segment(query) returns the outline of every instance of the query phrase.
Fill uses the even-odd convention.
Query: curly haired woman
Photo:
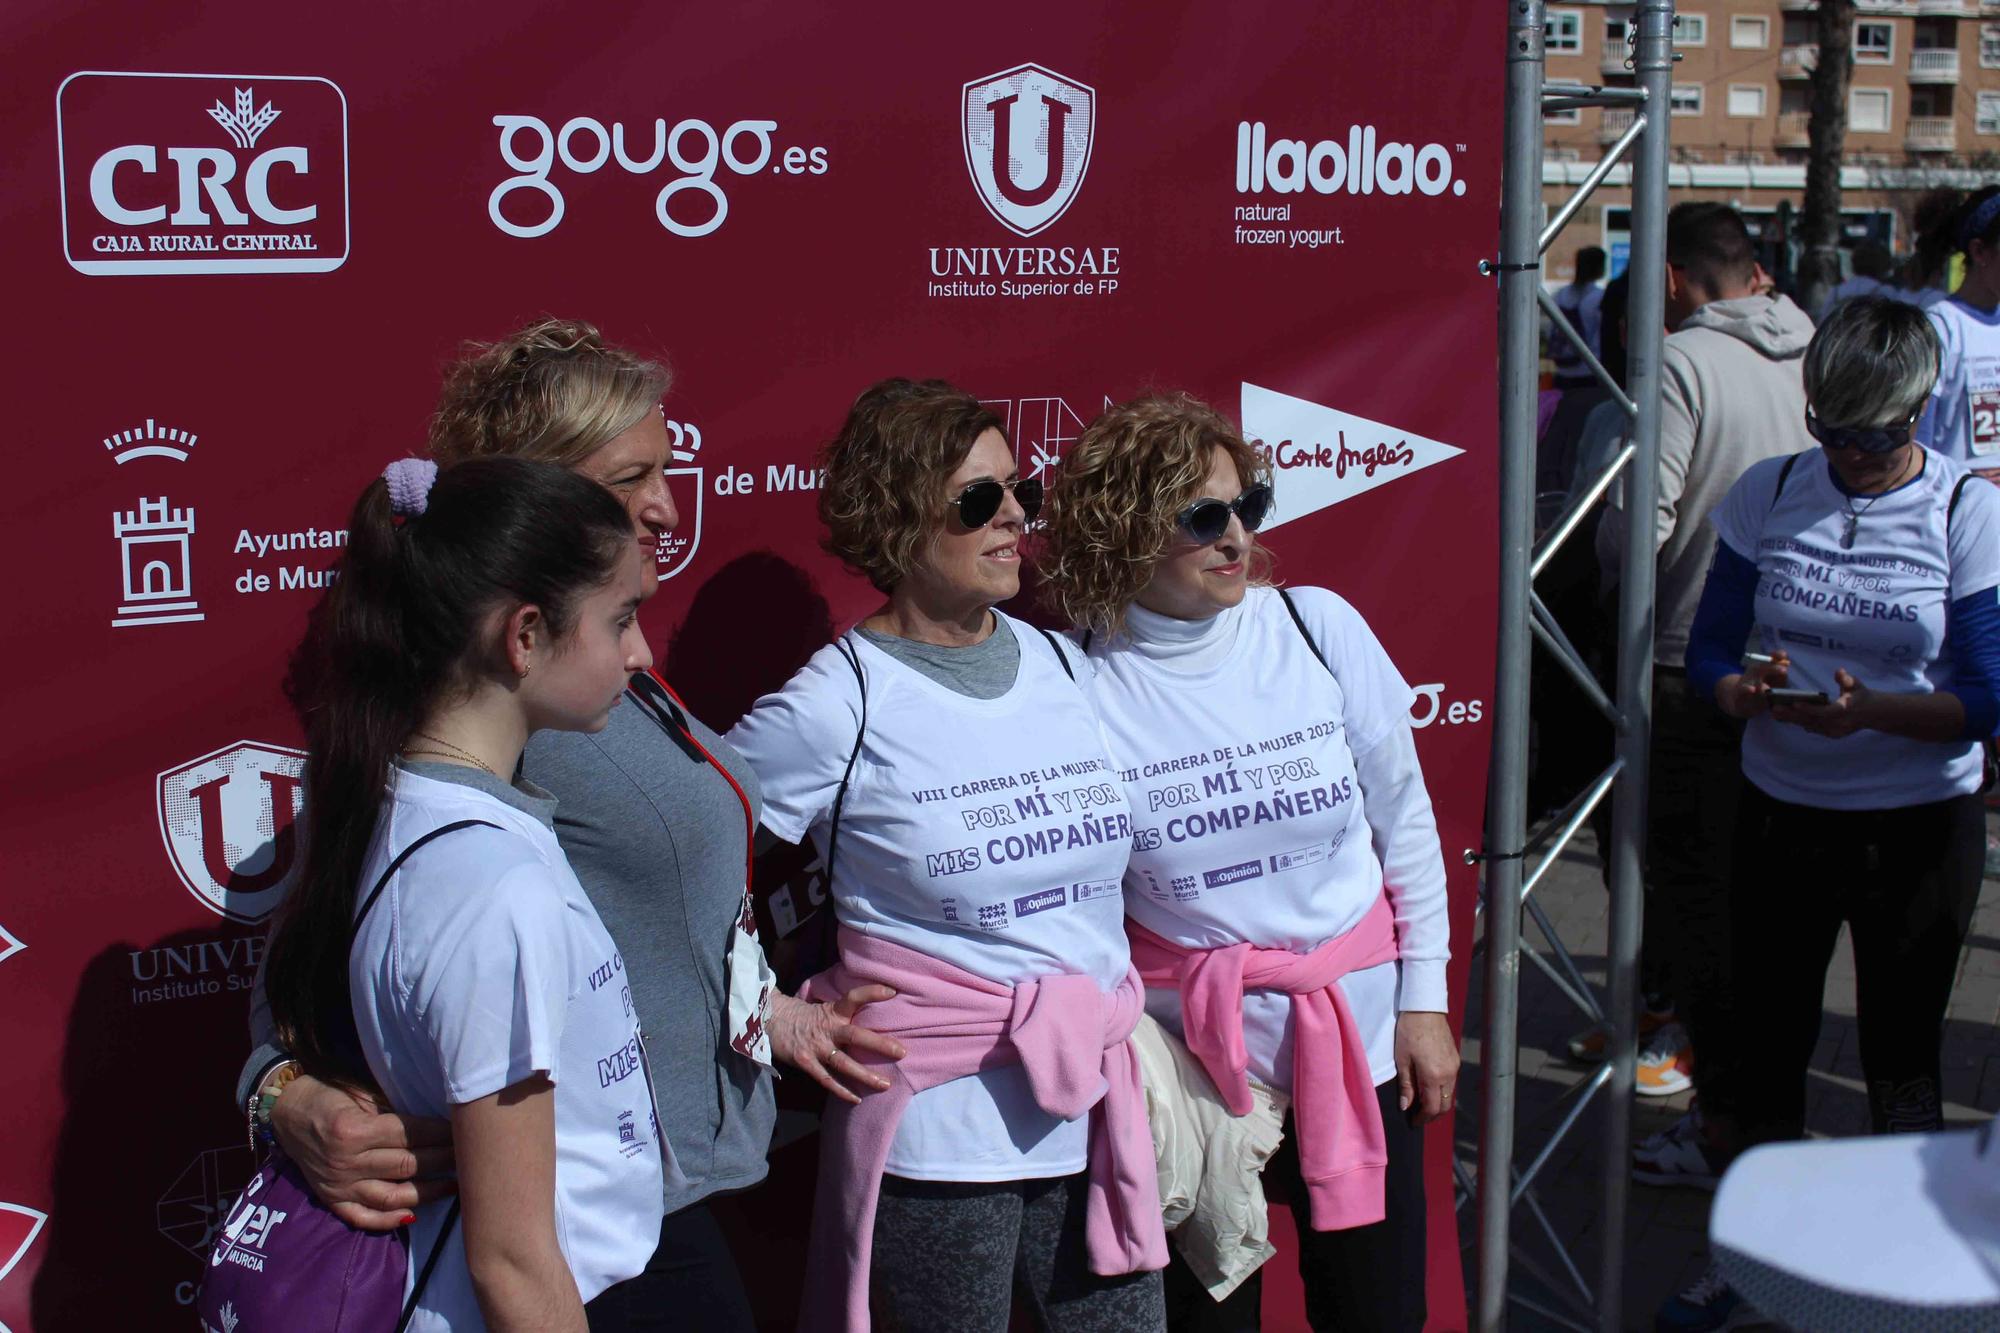
[[[1094,697],[1133,809],[1134,845],[1123,894],[1135,963],[1147,985],[1147,1011],[1185,1041],[1235,1115],[1251,1110],[1250,1079],[1292,1099],[1285,1143],[1266,1170],[1282,1176],[1297,1220],[1309,1317],[1315,1329],[1419,1329],[1424,1324],[1425,1218],[1419,1128],[1448,1109],[1459,1062],[1445,1016],[1448,940],[1443,859],[1409,724],[1410,690],[1358,611],[1331,590],[1271,586],[1269,556],[1253,536],[1273,508],[1267,463],[1221,414],[1187,396],[1147,397],[1105,411],[1066,454],[1050,508],[1048,579],[1056,604],[1081,631],[1095,672]],[[1254,1277],[1215,1303],[1177,1254],[1167,1282],[1173,1328],[1257,1329],[1261,1283]]]

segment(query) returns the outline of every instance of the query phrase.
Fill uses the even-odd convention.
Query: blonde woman
[[[1094,697],[1133,812],[1133,854],[1123,882],[1127,923],[1151,1014],[1185,1041],[1237,1115],[1250,1110],[1249,1079],[1291,1096],[1286,1142],[1267,1170],[1281,1174],[1298,1222],[1309,1315],[1315,1329],[1418,1329],[1424,1324],[1425,1220],[1419,1127],[1448,1109],[1459,1060],[1446,1022],[1448,935],[1442,855],[1409,724],[1410,689],[1357,611],[1331,590],[1276,588],[1255,532],[1273,509],[1266,462],[1221,414],[1187,396],[1146,397],[1105,411],[1066,455],[1050,502],[1048,578],[1055,605],[1079,628],[1095,672]],[[1256,1329],[1261,1285],[1254,1277],[1218,1306],[1177,1258],[1168,1275],[1170,1326],[1188,1329]]]
[[[641,670],[598,733],[545,732],[527,744],[520,775],[556,796],[555,837],[624,960],[614,985],[645,1028],[660,1126],[684,1175],[668,1179],[660,1241],[645,1272],[598,1295],[587,1313],[599,1333],[664,1317],[706,1330],[748,1330],[753,1318],[742,1280],[707,1199],[762,1180],[775,1112],[769,1064],[774,1053],[847,1099],[880,1085],[844,1052],[851,1047],[892,1059],[902,1049],[850,1021],[873,992],[810,1006],[771,990],[745,914],[748,845],[762,808],[755,773],[719,736],[686,710],[663,679]],[[446,466],[469,459],[514,458],[557,464],[605,488],[624,507],[634,540],[649,552],[679,521],[665,475],[671,451],[660,404],[671,379],[663,365],[606,341],[590,323],[548,318],[491,344],[475,344],[449,368],[430,432],[430,455]],[[290,1054],[276,1042],[261,996],[252,1016],[253,1048],[237,1090],[262,1135],[281,1144],[323,1202],[353,1226],[387,1230],[452,1188],[450,1126],[443,1120],[390,1112],[374,1099],[293,1071]],[[768,1050],[753,1039],[761,1000]]]

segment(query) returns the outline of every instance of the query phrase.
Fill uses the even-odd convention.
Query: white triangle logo
[[[1261,441],[1271,465],[1276,495],[1275,511],[1264,527],[1267,531],[1463,453],[1462,449],[1312,401],[1242,382],[1241,419],[1246,438]]]

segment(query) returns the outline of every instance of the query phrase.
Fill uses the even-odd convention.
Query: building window
[[[1977,96],[1976,117],[1976,131],[1981,134],[1995,135],[2000,133],[2000,92],[1979,92]]]
[[[1732,85],[1728,87],[1727,114],[1732,117],[1760,118],[1765,114],[1766,90],[1762,85]]]
[[[1733,49],[1765,49],[1769,42],[1769,18],[1764,16],[1739,16],[1731,18],[1730,44]]]
[[[1550,54],[1571,54],[1580,53],[1582,46],[1583,14],[1578,10],[1563,10],[1551,9],[1546,12],[1545,35],[1545,51]]]
[[[1887,133],[1891,127],[1892,89],[1864,87],[1851,89],[1848,119],[1848,129],[1863,133]]]
[[[1706,16],[1701,14],[1677,14],[1674,20],[1672,35],[1673,44],[1678,47],[1700,47],[1706,44]],[[1629,19],[1606,17],[1605,22],[1605,44],[1632,47],[1635,24]]]
[[[1879,21],[1858,21],[1854,27],[1852,56],[1855,62],[1861,64],[1890,64],[1894,59],[1894,28],[1891,23]]]
[[[1703,110],[1704,90],[1701,84],[1673,84],[1670,93],[1670,113],[1675,116],[1691,116],[1700,115]]]
[[[1581,114],[1578,108],[1570,108],[1565,110],[1544,111],[1543,118],[1546,125],[1554,126],[1571,125],[1581,125]]]
[[[1981,27],[1979,38],[1979,59],[1981,67],[1990,68],[2000,68],[2000,24],[1988,24]]]

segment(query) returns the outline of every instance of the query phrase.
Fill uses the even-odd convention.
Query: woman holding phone
[[[1731,901],[1742,1012],[1762,1017],[1759,1058],[1741,1061],[1743,1084],[1730,1141],[1741,1146],[1803,1134],[1807,1067],[1818,1036],[1825,974],[1841,925],[1851,927],[1860,999],[1861,1054],[1874,1133],[1941,1129],[1940,1031],[1962,946],[1981,885],[1984,833],[1982,744],[2000,725],[2000,494],[1911,436],[1938,374],[1939,344],[1921,309],[1874,296],[1844,302],[1818,329],[1805,355],[1806,423],[1820,449],[1753,465],[1714,512],[1720,542],[1701,600],[1686,659],[1691,680],[1730,716],[1746,719]]]

